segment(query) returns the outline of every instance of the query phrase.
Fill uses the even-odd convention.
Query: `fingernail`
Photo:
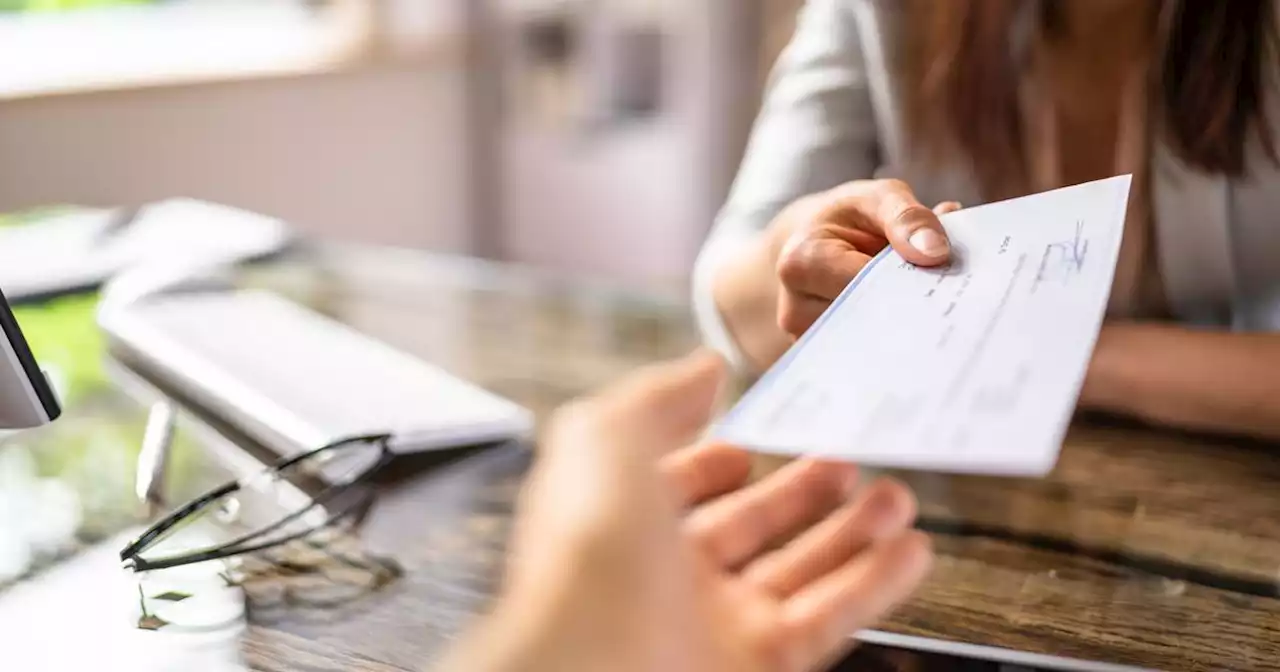
[[[873,522],[871,524],[871,535],[875,538],[879,538],[896,533],[903,527],[901,508],[897,499],[893,494],[887,491],[878,491],[865,503],[867,514]]]
[[[857,491],[860,483],[860,475],[858,469],[851,465],[846,468],[841,484],[845,498],[849,497]]]
[[[891,492],[882,489],[876,491],[867,501],[865,506],[871,515],[881,517],[887,517],[893,514],[897,507],[897,503]]]
[[[933,228],[921,228],[910,235],[908,242],[915,248],[926,255],[932,257],[941,257],[948,253],[949,245],[945,237]]]

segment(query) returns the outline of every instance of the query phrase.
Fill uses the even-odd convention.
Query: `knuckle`
[[[812,246],[807,239],[802,239],[786,246],[779,256],[776,267],[776,274],[780,282],[787,287],[795,287],[800,286],[804,283],[811,272],[812,260]]]
[[[797,337],[807,330],[808,326],[807,321],[795,310],[789,307],[785,307],[779,310],[778,319],[778,325],[784,332]]]
[[[775,596],[782,596],[778,584],[779,560],[770,553],[752,561],[741,574],[742,580],[747,584]]]
[[[900,222],[912,223],[921,221],[922,219],[927,220],[932,218],[933,214],[932,210],[921,204],[914,202],[909,203],[904,203],[899,209],[895,219]]]
[[[729,549],[719,521],[696,515],[686,520],[683,526],[683,535],[690,540],[703,556],[718,564],[722,564],[725,558],[729,557],[731,549]]]
[[[877,184],[882,190],[891,192],[906,193],[911,193],[910,186],[903,180],[895,178],[886,178],[877,180]]]
[[[936,220],[936,216],[932,210],[918,203],[909,203],[903,205],[893,217],[892,225],[903,229],[912,230],[933,225]]]

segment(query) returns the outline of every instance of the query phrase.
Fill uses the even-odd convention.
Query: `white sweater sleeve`
[[[854,5],[865,0],[808,0],[798,19],[796,33],[774,67],[765,99],[732,190],[699,254],[693,272],[693,299],[696,317],[705,344],[721,352],[734,366],[742,366],[742,356],[726,327],[712,294],[713,279],[726,260],[754,241],[780,211],[797,198],[871,175],[877,162],[878,149],[876,128]]]

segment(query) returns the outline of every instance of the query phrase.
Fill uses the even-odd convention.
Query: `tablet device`
[[[3,353],[0,357],[0,430],[13,430],[31,428],[50,423],[62,413],[55,394],[46,377],[39,367],[4,295],[0,291],[0,328],[3,332]]]

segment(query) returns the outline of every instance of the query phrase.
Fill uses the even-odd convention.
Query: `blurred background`
[[[682,282],[737,166],[768,66],[786,39],[798,0],[100,0],[0,0],[0,212],[61,203],[95,206],[131,205],[173,196],[196,197],[281,217],[306,235],[470,254],[634,282]]]
[[[383,245],[486,258],[641,291],[657,288],[683,297],[695,255],[733,179],[771,62],[788,39],[798,0],[0,0],[0,214],[0,225],[32,229],[69,206],[128,208],[175,197],[201,199],[281,218],[302,238]],[[131,494],[144,410],[115,390],[103,368],[104,341],[94,322],[96,294],[16,305],[14,311],[40,363],[49,370],[69,412],[53,427],[4,438],[0,455],[0,589],[55,559],[137,521],[138,510]],[[172,464],[177,490],[196,490],[225,476],[182,434]],[[9,265],[30,256],[7,244]],[[50,259],[27,259],[39,275]]]

